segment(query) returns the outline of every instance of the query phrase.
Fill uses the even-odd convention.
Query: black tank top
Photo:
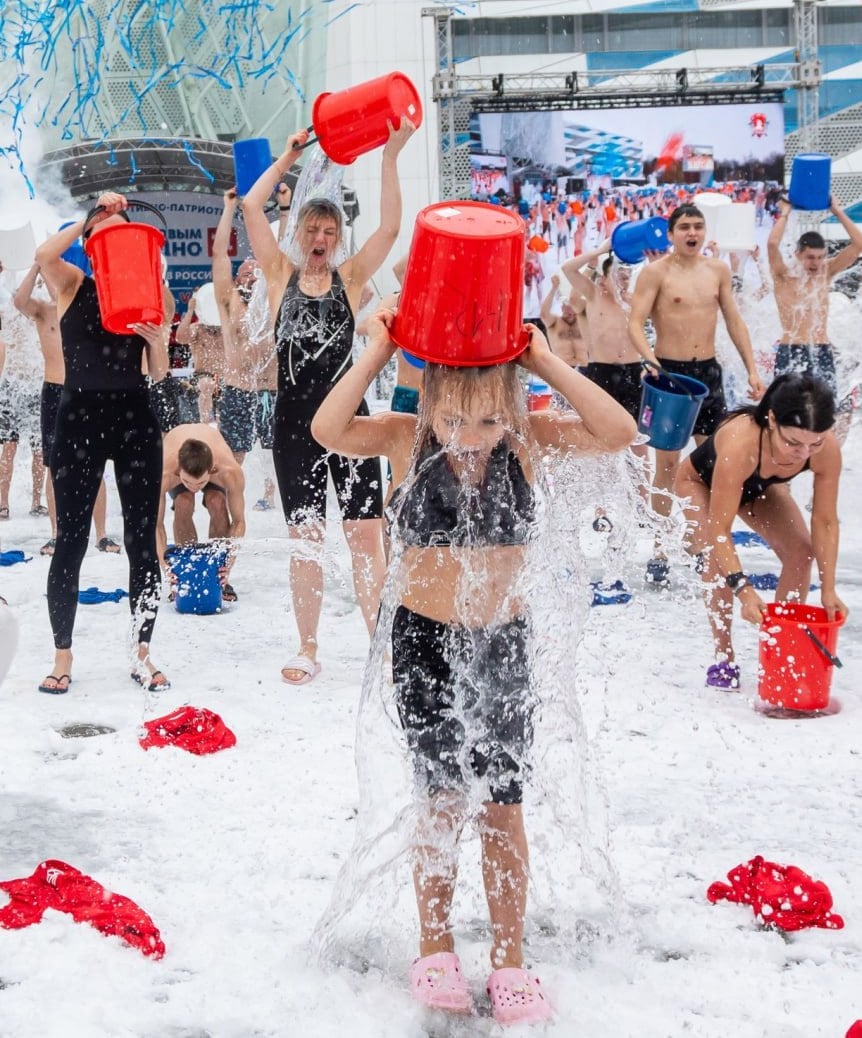
[[[277,317],[275,330],[278,358],[278,390],[292,398],[310,401],[322,401],[333,385],[351,366],[355,320],[338,270],[333,270],[331,287],[327,293],[318,297],[306,295],[299,287],[299,271],[294,271],[289,280]]]
[[[146,344],[142,337],[134,334],[120,335],[109,332],[103,326],[99,309],[95,281],[90,277],[85,276],[69,306],[60,319],[59,324],[65,368],[64,388],[68,390],[106,391],[115,390],[125,391],[145,388],[145,379],[141,369],[143,352]]]
[[[492,449],[483,480],[477,485],[462,483],[457,477],[439,443],[434,437],[421,452],[414,475],[395,489],[386,510],[386,519],[390,530],[408,546],[424,547],[522,545],[528,540],[535,523],[535,497],[517,456],[503,439]]]
[[[767,477],[760,476],[760,467],[762,452],[763,429],[761,428],[758,445],[758,457],[755,471],[743,482],[740,504],[747,504],[763,496],[769,486],[788,482],[801,472],[809,469],[810,459],[806,459],[804,466],[798,472],[786,477],[777,476]],[[717,456],[715,444],[715,433],[709,437],[689,455],[693,467],[707,487],[711,487]]]

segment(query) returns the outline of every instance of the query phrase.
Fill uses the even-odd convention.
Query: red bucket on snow
[[[332,161],[344,165],[351,164],[357,157],[386,143],[389,137],[387,121],[397,128],[405,116],[417,127],[422,123],[422,106],[418,92],[408,77],[399,72],[393,72],[342,91],[323,93],[316,98],[312,111],[312,125],[321,147]]]
[[[833,668],[841,665],[836,655],[839,628],[844,622],[844,616],[829,622],[825,608],[810,605],[778,602],[768,604],[760,629],[759,662],[759,695],[762,700],[785,709],[804,712],[824,710],[828,705]]]
[[[97,225],[84,242],[84,250],[92,265],[102,323],[107,331],[128,336],[131,323],[161,324],[164,319],[164,307],[162,277],[162,251],[165,241],[165,234],[157,228],[141,223],[130,222],[102,227]],[[128,205],[153,211],[166,227],[161,211],[146,203],[130,200]],[[102,207],[98,207],[89,213],[83,229],[85,234],[90,220]]]
[[[522,290],[525,256],[524,222],[518,215],[486,203],[467,201],[438,202],[421,210],[416,219],[397,314],[390,335],[397,346],[424,360],[452,366],[486,366],[512,360],[525,349],[529,336],[522,324]]]

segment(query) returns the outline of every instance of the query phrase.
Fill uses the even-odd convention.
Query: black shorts
[[[219,492],[226,496],[227,492],[223,487],[209,481],[203,488],[201,492],[205,500],[208,493],[215,492]],[[171,489],[167,492],[173,502],[181,494],[191,494],[191,491],[181,483]]]
[[[382,518],[383,510],[382,474],[379,458],[351,459],[327,451],[311,435],[311,422],[320,402],[295,399],[279,393],[275,405],[273,443],[273,460],[285,519],[290,525],[324,522],[326,513],[327,476],[331,473],[342,518],[347,521]],[[366,416],[370,413],[364,400],[356,414]]]
[[[169,374],[158,382],[150,381],[149,386],[150,403],[157,420],[161,433],[166,434],[181,423],[180,414],[180,390],[179,381]]]
[[[55,383],[43,382],[40,403],[40,414],[42,451],[44,464],[50,468],[52,451],[55,437],[57,418],[63,386]]]
[[[721,366],[715,358],[703,361],[683,361],[664,358],[658,358],[663,368],[672,373],[684,375],[698,380],[707,386],[709,393],[704,399],[697,417],[692,435],[710,436],[728,412],[724,392]]]
[[[42,450],[40,426],[36,416],[39,412],[39,392],[32,383],[21,379],[5,380],[0,381],[0,443],[17,443],[23,438],[28,440],[31,450],[38,452]]]
[[[790,344],[778,343],[776,351],[774,373],[775,378],[788,373],[808,374],[825,382],[838,403],[838,386],[833,347],[829,343],[817,344]]]
[[[219,431],[234,454],[251,452],[255,441],[255,424],[258,405],[258,393],[253,390],[244,390],[226,384],[222,389],[219,408],[218,421]]]
[[[399,715],[413,757],[416,780],[426,794],[470,788],[476,778],[488,784],[488,795],[482,798],[500,804],[519,804],[523,797],[523,782],[529,771],[529,753],[532,743],[534,702],[528,662],[529,624],[523,616],[490,629],[471,630],[461,626],[437,622],[400,606],[395,612],[392,631],[393,674]]]
[[[590,362],[583,372],[588,378],[603,389],[633,417],[638,420],[642,393],[642,383],[643,365],[639,362],[620,364]]]

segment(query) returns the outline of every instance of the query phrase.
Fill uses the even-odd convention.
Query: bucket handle
[[[307,139],[305,143],[299,146],[296,150],[301,151],[318,141],[318,136],[312,136]],[[315,126],[311,125],[306,128],[306,132],[310,134],[314,132],[314,127]]]
[[[802,625],[806,634],[826,658],[828,662],[837,668],[843,667],[842,661],[831,653],[823,643],[814,633],[808,625]]]
[[[676,385],[679,389],[690,401],[694,401],[695,397],[691,391],[682,380],[672,373],[663,368],[659,363],[654,364],[645,360],[642,363],[645,369],[654,369],[667,378],[672,384]]]
[[[155,214],[160,220],[165,231],[167,231],[167,223],[161,211],[154,206],[148,203],[130,198],[127,203],[129,207],[133,206],[138,208],[145,209]],[[97,205],[88,212],[82,230],[81,237],[83,238],[87,231],[92,218],[105,210],[105,207]]]

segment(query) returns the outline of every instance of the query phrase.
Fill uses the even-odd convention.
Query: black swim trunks
[[[529,770],[529,753],[533,736],[534,694],[531,687],[528,657],[529,624],[522,616],[493,628],[473,630],[457,625],[437,622],[400,606],[395,613],[392,632],[393,673],[399,714],[413,758],[416,780],[426,793],[471,788],[478,779],[488,784],[487,799],[500,804],[517,804],[523,800],[523,781]]]
[[[234,454],[251,452],[255,441],[255,426],[258,403],[257,391],[245,390],[226,384],[222,389],[218,421],[219,431]]]
[[[827,384],[837,400],[838,396],[837,376],[833,348],[830,343],[812,344],[792,344],[778,343],[776,351],[774,374],[775,378],[790,373],[806,374],[819,378]]]
[[[634,418],[638,418],[641,400],[643,366],[641,362],[618,364],[590,362],[584,370],[585,376],[602,388]]]
[[[709,436],[714,432],[720,422],[727,414],[727,407],[725,399],[721,366],[715,358],[703,361],[684,361],[665,358],[658,358],[663,368],[672,373],[684,375],[698,380],[708,387],[709,393],[703,400],[693,431],[693,435]]]

